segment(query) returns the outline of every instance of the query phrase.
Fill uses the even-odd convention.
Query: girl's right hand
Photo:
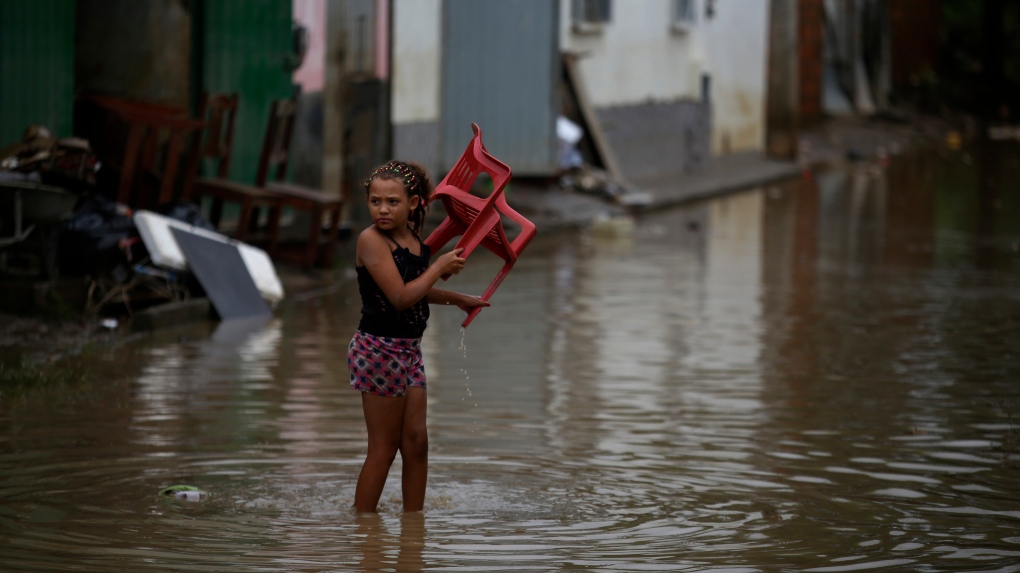
[[[464,248],[457,248],[439,257],[434,263],[440,271],[440,275],[457,274],[465,266],[466,258],[458,256],[463,252]]]

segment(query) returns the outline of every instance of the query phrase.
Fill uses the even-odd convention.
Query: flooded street
[[[866,164],[640,217],[633,228],[605,224],[583,232],[540,233],[486,309],[463,334],[457,311],[435,308],[423,345],[429,381],[430,475],[424,515],[400,513],[399,459],[390,475],[379,515],[357,515],[350,508],[366,443],[360,398],[348,385],[345,350],[360,316],[356,284],[326,296],[290,302],[267,323],[199,325],[126,343],[89,357],[90,380],[79,386],[41,387],[0,402],[0,571],[288,571],[1020,571],[1020,187],[1020,152],[959,152],[895,159],[889,168]],[[480,293],[499,267],[495,258],[479,251],[449,288]],[[157,497],[159,490],[179,483],[211,492],[198,503]]]

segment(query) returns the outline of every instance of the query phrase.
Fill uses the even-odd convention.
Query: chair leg
[[[465,248],[461,256],[466,257],[480,244],[485,240],[489,233],[499,222],[499,214],[493,210],[486,215],[480,214],[470,225],[464,232],[462,237],[456,244]]]
[[[279,241],[279,235],[280,221],[282,213],[282,207],[277,205],[268,207],[268,222],[269,244],[267,250],[271,258],[276,255]]]
[[[279,220],[284,212],[284,208],[278,205],[266,206],[267,214],[269,218],[267,231],[269,232],[269,244],[266,248],[266,252],[273,258],[276,254],[276,249],[279,245]]]
[[[251,204],[251,212],[250,216],[248,220],[248,225],[246,231],[253,233],[257,232],[258,223],[261,217],[261,213],[262,209],[257,205]]]
[[[447,244],[450,240],[463,232],[464,227],[452,219],[447,218],[425,239],[424,243],[429,246],[433,254]]]
[[[321,234],[321,224],[323,211],[321,207],[317,207],[312,209],[310,218],[308,240],[303,257],[303,266],[308,269],[313,268],[315,264],[318,251],[319,238]]]
[[[480,298],[485,301],[489,301],[491,297],[509,273],[515,263],[515,260],[508,260]],[[477,307],[472,309],[462,323],[462,327],[467,327],[484,307]]]
[[[212,198],[210,204],[210,213],[209,218],[210,222],[216,229],[220,229],[220,225],[222,216],[223,204],[223,200],[216,198]]]
[[[335,250],[342,207],[340,206],[335,206],[330,209],[330,224],[329,231],[327,235],[327,242],[322,251],[319,262],[320,266],[327,268],[333,264]]]
[[[253,234],[257,234],[259,230],[259,227],[261,219],[261,213],[264,210],[256,205],[253,205],[251,218],[249,220],[248,229],[248,233]]]
[[[253,210],[252,203],[250,198],[245,197],[240,203],[240,213],[236,231],[235,232],[235,239],[242,242],[245,240],[249,226],[250,219]]]
[[[507,261],[506,263],[488,287],[481,297],[484,300],[488,301],[509,273],[516,261]]]

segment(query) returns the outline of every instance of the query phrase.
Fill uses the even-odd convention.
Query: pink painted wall
[[[309,33],[309,43],[307,52],[302,66],[294,72],[293,77],[294,82],[302,86],[302,92],[311,92],[322,91],[324,84],[324,58],[326,42],[326,6],[327,0],[292,0],[292,11],[294,20],[305,26]]]
[[[390,21],[389,8],[390,4],[389,0],[376,0],[376,30],[375,39],[376,41],[375,76],[381,79],[388,79],[389,75],[389,19]]]

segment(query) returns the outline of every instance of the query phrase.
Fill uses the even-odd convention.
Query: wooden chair
[[[87,139],[93,149],[103,161],[104,167],[122,167],[131,124],[125,115],[170,118],[188,118],[188,111],[187,107],[159,104],[103,95],[91,94],[83,96],[75,102],[75,132]]]
[[[430,203],[438,199],[444,207],[448,216],[424,241],[435,252],[456,236],[462,236],[454,248],[465,248],[461,256],[466,257],[480,244],[502,258],[506,262],[480,298],[487,301],[503,281],[520,255],[536,234],[536,226],[507,205],[504,194],[505,189],[511,178],[511,171],[509,167],[489,154],[483,144],[479,127],[472,122],[473,136],[462,156],[442,181],[437,185],[430,198]],[[486,198],[471,195],[470,191],[478,176],[484,172],[492,179],[493,189]],[[504,217],[516,223],[522,229],[513,240],[508,239],[503,223]],[[475,307],[461,324],[466,328],[483,307]]]
[[[276,195],[261,188],[228,180],[233,145],[235,122],[239,99],[238,94],[203,94],[200,106],[200,117],[207,123],[204,132],[196,132],[193,137],[190,160],[187,171],[189,179],[185,200],[200,200],[208,197],[211,201],[209,220],[218,229],[221,223],[223,202],[237,203],[239,207],[239,217],[233,238],[244,242],[255,229],[258,209],[264,207],[272,212],[279,210],[280,203]],[[278,239],[278,218],[270,217],[267,242],[273,247]],[[200,166],[207,161],[215,163],[215,175],[199,177]]]
[[[116,197],[117,202],[136,208],[149,208],[169,202],[177,197],[181,183],[180,160],[186,139],[193,133],[201,131],[204,126],[203,122],[185,117],[159,116],[128,111],[121,113],[121,117],[129,123],[128,133]],[[188,182],[185,178],[179,194],[186,195]]]
[[[187,112],[182,108],[104,96],[89,96],[83,100],[89,107],[84,115],[94,117],[91,127],[99,143],[97,150],[107,170],[118,174],[114,195],[115,201],[137,208],[143,208],[167,202],[175,198],[179,192],[187,193],[188,180],[181,177],[180,160],[186,141],[192,133],[201,131],[204,122],[187,117]]]
[[[304,268],[310,268],[317,265],[326,266],[332,262],[342,214],[346,201],[343,191],[330,192],[285,182],[289,159],[296,109],[296,100],[276,100],[272,106],[256,178],[257,184],[278,197],[280,208],[270,212],[271,224],[278,228],[283,209],[288,207],[299,212],[306,212],[310,215],[304,248],[295,253],[286,251],[273,243],[269,253],[275,258],[292,258]]]

